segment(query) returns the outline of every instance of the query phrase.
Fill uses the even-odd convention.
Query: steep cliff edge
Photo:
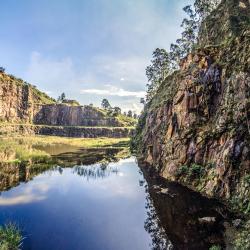
[[[40,91],[34,86],[12,76],[1,72],[0,75],[0,120],[10,122],[18,122],[29,123],[33,121],[34,116],[40,109],[42,105],[55,103],[55,100],[54,100],[44,93]]]
[[[130,136],[133,130],[136,120],[130,117],[125,116],[121,114],[112,114],[112,112],[91,106],[82,106],[77,102],[73,100],[66,100],[62,103],[58,103],[46,94],[40,91],[34,86],[23,81],[23,80],[7,74],[0,72],[0,135],[21,134],[38,134],[79,137],[126,137]]]
[[[172,180],[177,181],[209,196],[216,197],[226,200],[236,208],[247,213],[250,213],[250,150],[249,146],[250,138],[250,48],[249,44],[250,34],[250,4],[248,0],[228,0],[222,2],[217,9],[208,16],[203,23],[199,33],[198,46],[181,62],[180,69],[165,79],[154,98],[146,105],[143,113],[140,118],[134,142],[141,160],[154,167],[160,176]]]

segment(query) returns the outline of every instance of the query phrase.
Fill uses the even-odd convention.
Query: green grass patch
[[[12,223],[9,223],[3,226],[0,226],[0,249],[3,250],[17,250],[21,248],[22,244],[23,238],[21,234],[20,230],[17,225],[16,225]]]
[[[30,137],[0,137],[0,161],[7,163],[19,163],[23,162],[40,163],[49,163],[51,160],[51,155],[46,152],[42,149],[51,146],[64,145],[77,148],[84,148],[88,149],[95,148],[127,148],[129,144],[129,138],[71,138],[52,136],[32,136]]]

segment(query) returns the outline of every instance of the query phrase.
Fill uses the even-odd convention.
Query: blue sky
[[[193,0],[35,0],[10,0],[1,2],[0,29],[0,64],[5,67],[7,72],[28,81],[55,98],[64,91],[69,99],[76,99],[82,104],[90,104],[99,105],[103,97],[108,98],[112,106],[120,106],[124,111],[131,110],[139,112],[140,108],[139,100],[144,94],[147,81],[145,74],[145,67],[149,64],[153,50],[158,47],[168,49],[171,42],[175,41],[180,35],[181,31],[180,24],[184,16],[182,9],[185,5],[190,4]]]

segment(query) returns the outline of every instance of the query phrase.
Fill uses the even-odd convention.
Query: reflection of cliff
[[[3,191],[15,186],[17,186],[19,183],[28,181],[30,178],[30,167],[28,166],[12,163],[2,163],[0,166],[1,170],[0,171],[0,191]]]
[[[173,245],[173,249],[209,249],[210,246],[215,244],[223,245],[224,241],[223,237],[224,229],[223,223],[227,214],[226,210],[216,200],[208,199],[176,183],[170,183],[161,178],[152,178],[150,173],[144,171],[144,176],[148,182],[148,190],[150,195],[147,206],[149,207],[148,217],[145,223],[145,228],[154,235],[154,240],[158,245],[162,245],[162,236],[157,234],[159,231],[153,229],[158,216],[160,220],[160,224],[164,229],[166,234]],[[153,204],[154,209],[150,206],[150,204]],[[154,249],[164,249],[159,247]]]
[[[113,173],[117,173],[117,170],[110,167],[107,163],[117,161],[121,158],[129,156],[125,154],[121,154],[122,149],[85,149],[79,151],[64,153],[53,157],[51,163],[29,164],[27,161],[27,164],[7,163],[0,163],[0,191],[7,190],[18,185],[23,182],[26,182],[30,180],[34,177],[42,173],[51,169],[54,170],[63,171],[63,168],[70,167],[74,167],[73,172],[81,176],[84,176],[88,178],[103,178]],[[93,168],[92,169],[92,164],[99,163],[101,164]]]

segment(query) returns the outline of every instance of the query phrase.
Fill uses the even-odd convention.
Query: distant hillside
[[[103,127],[133,127],[136,123],[136,119],[120,114],[114,114],[106,110],[91,106],[81,106],[76,100],[64,100],[60,103],[39,90],[34,86],[24,81],[0,71],[0,122],[10,123],[35,124],[55,126],[80,126]]]

